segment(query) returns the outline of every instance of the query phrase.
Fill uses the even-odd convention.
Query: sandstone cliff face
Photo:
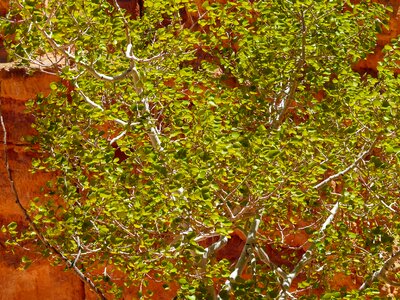
[[[49,83],[58,79],[48,74],[37,72],[28,76],[24,70],[12,68],[11,64],[6,64],[6,53],[0,45],[0,107],[4,120],[7,132],[7,151],[17,190],[20,195],[23,205],[28,206],[29,200],[40,194],[40,188],[48,179],[48,174],[33,174],[29,172],[32,154],[25,149],[26,144],[21,137],[35,133],[30,126],[34,118],[24,113],[26,101],[40,92],[44,94],[49,91]],[[66,272],[60,267],[52,267],[47,260],[38,256],[34,259],[31,267],[26,270],[20,270],[20,261],[24,251],[19,251],[13,254],[6,250],[4,236],[0,235],[0,300],[17,300],[24,299],[35,300],[44,299],[75,300],[94,299],[95,297],[71,271]],[[0,225],[6,225],[12,221],[17,221],[20,226],[27,226],[23,215],[17,206],[9,184],[4,166],[3,130],[0,131]],[[355,64],[354,69],[360,72],[376,72],[376,66],[382,56],[381,51],[384,45],[400,34],[400,2],[397,0],[383,1],[393,6],[389,30],[379,35],[379,41],[373,54],[368,55],[367,59]],[[244,242],[240,234],[233,235],[231,242],[217,255],[234,260],[239,256]],[[134,15],[139,15],[143,2],[139,0],[133,1],[120,0],[120,4]],[[349,277],[339,274],[335,280],[338,287],[347,285],[351,288],[354,283]],[[8,1],[0,0],[0,15],[4,16],[8,8]],[[304,244],[308,236],[304,235],[300,241],[298,235],[291,243],[295,246]],[[157,295],[156,299],[171,299],[172,297],[161,290]],[[276,259],[279,260],[279,253],[275,253]],[[273,249],[270,256],[274,256]]]
[[[0,95],[1,109],[7,133],[7,154],[17,190],[25,207],[27,207],[29,200],[38,195],[40,187],[49,179],[47,174],[31,174],[29,170],[32,157],[31,153],[26,151],[26,144],[23,140],[23,136],[29,135],[34,133],[30,126],[34,118],[25,113],[25,102],[40,92],[45,93],[49,90],[49,83],[55,80],[55,77],[42,73],[38,73],[28,76],[24,70],[5,68],[0,70]],[[21,256],[28,254],[23,251],[18,251],[13,254],[6,250],[4,238],[0,234],[0,300],[35,299],[87,299],[84,285],[72,272],[64,272],[62,268],[52,267],[47,260],[36,256],[33,261],[32,266],[26,270],[21,270]],[[0,225],[6,225],[13,221],[17,222],[19,226],[26,226],[23,214],[17,206],[8,181],[4,164],[3,130],[0,130],[2,138],[0,148]]]

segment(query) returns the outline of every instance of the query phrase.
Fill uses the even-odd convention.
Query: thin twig
[[[278,97],[278,102],[275,103],[276,109],[274,110],[278,111],[278,115],[275,119],[271,124],[273,128],[278,128],[283,122],[285,118],[291,103],[292,103],[299,83],[297,78],[294,76],[288,82],[285,89],[282,91]],[[307,28],[305,22],[304,15],[304,11],[301,11],[300,15],[299,13],[301,24],[301,53],[299,58],[295,65],[295,74],[298,73],[304,66],[306,62],[306,55],[305,51],[306,43]],[[282,98],[279,96],[283,94]]]
[[[93,107],[98,109],[102,111],[106,111],[105,110],[103,107],[92,100],[82,91],[77,83],[74,84],[79,94],[81,95],[83,99]],[[117,118],[113,118],[113,121],[123,126],[127,126],[128,124],[128,122],[122,120]],[[133,123],[130,125],[139,125],[139,123]]]

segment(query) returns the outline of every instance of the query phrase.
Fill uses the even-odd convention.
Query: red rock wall
[[[7,54],[5,49],[3,45],[3,37],[1,33],[0,36],[0,63],[3,63],[7,61]],[[2,0],[0,0],[0,17],[4,17],[6,15],[8,8],[8,1]]]
[[[49,93],[49,84],[58,79],[53,76],[39,72],[29,75],[22,69],[13,68],[12,63],[7,63],[7,54],[3,45],[3,37],[0,33],[0,106],[7,132],[7,154],[17,190],[24,206],[28,207],[29,201],[40,194],[40,188],[49,178],[47,174],[32,174],[29,170],[31,165],[32,153],[26,151],[27,143],[23,141],[24,136],[34,134],[31,124],[34,118],[25,113],[25,102],[40,93]],[[72,271],[66,271],[61,267],[53,267],[48,260],[39,256],[34,257],[32,265],[26,270],[22,269],[21,260],[22,256],[27,255],[29,251],[18,251],[12,254],[5,244],[6,237],[0,233],[0,300],[73,300],[96,299],[94,295]],[[27,225],[23,215],[16,203],[8,180],[4,162],[3,131],[0,127],[0,227],[14,221],[21,227]],[[133,15],[138,15],[144,1],[138,0],[121,0],[120,4],[122,8],[126,9]],[[0,17],[6,16],[8,8],[8,0],[0,0]]]
[[[7,153],[15,184],[24,206],[27,207],[29,200],[38,195],[40,186],[48,180],[48,176],[44,174],[33,174],[29,172],[32,156],[26,149],[27,144],[23,141],[22,137],[34,133],[30,126],[33,120],[31,116],[24,113],[26,101],[40,92],[47,93],[49,83],[55,80],[55,77],[41,73],[36,73],[30,76],[26,75],[24,70],[3,68],[8,64],[0,64],[0,91],[1,108],[7,132]],[[74,299],[87,299],[84,284],[71,272],[64,272],[62,268],[52,267],[47,260],[39,256],[35,257],[31,266],[26,270],[21,270],[21,257],[28,253],[24,251],[10,252],[5,248],[5,237],[0,235],[0,300],[15,300],[26,299],[30,300],[57,299],[69,300]],[[19,226],[27,226],[24,218],[14,199],[7,176],[4,164],[3,130],[0,130],[1,134],[0,155],[0,225],[6,225],[13,221],[17,222]]]

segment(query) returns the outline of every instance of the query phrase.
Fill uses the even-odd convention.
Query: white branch
[[[294,279],[297,275],[303,268],[311,259],[313,254],[313,250],[316,244],[319,239],[312,243],[309,249],[305,252],[300,260],[294,268],[292,272],[287,275],[282,284],[282,289],[279,296],[280,300],[286,299],[288,295],[288,291]],[[317,184],[312,188],[318,189],[324,186],[333,180],[338,178],[343,175],[344,175],[356,167],[365,156],[369,154],[377,142],[378,138],[376,138],[370,146],[368,150],[362,152],[354,162],[349,166],[343,170],[329,177],[321,182]],[[331,210],[330,214],[326,220],[322,225],[318,233],[321,236],[327,227],[332,221],[338,210],[339,206],[339,200]]]
[[[321,240],[321,238],[313,242],[308,250],[305,252],[300,260],[291,272],[287,274],[282,284],[282,289],[279,295],[278,300],[285,300],[288,295],[288,291],[294,279],[307,263],[311,260],[316,242]],[[332,221],[338,210],[339,206],[339,202],[336,203],[331,210],[330,214],[321,227],[318,233],[320,235],[322,235],[327,227]]]
[[[168,54],[166,53],[161,53],[150,58],[146,59],[139,58],[132,53],[132,45],[130,42],[127,46],[127,49],[125,54],[127,58],[132,60],[136,62],[149,62],[164,56]]]
[[[85,69],[89,73],[96,78],[100,80],[114,82],[125,78],[131,76],[133,80],[133,84],[138,95],[142,95],[143,91],[140,83],[141,77],[136,68],[135,62],[147,62],[160,57],[165,54],[162,53],[149,59],[142,59],[138,58],[132,54],[132,45],[129,41],[130,37],[128,30],[126,32],[129,43],[127,47],[126,55],[131,61],[129,68],[117,75],[111,76],[99,72],[92,66],[83,62],[77,61],[75,55],[74,55],[56,42],[46,30],[42,29],[35,23],[38,29],[44,36],[52,47],[66,57]],[[161,151],[164,151],[160,138],[160,134],[154,124],[153,120],[149,117],[150,131],[148,134],[151,142],[154,149]],[[104,110],[101,106],[89,99],[80,89],[79,92],[85,100],[94,107]],[[150,113],[148,98],[143,98],[143,102],[145,105],[147,113]],[[126,126],[128,123],[117,118],[113,119],[122,126]],[[127,22],[123,15],[123,19],[125,26],[127,26]],[[122,12],[119,6],[116,7],[122,15]]]
[[[219,240],[208,247],[206,248],[202,258],[202,263],[201,263],[204,273],[206,273],[206,266],[209,258],[214,255],[214,253],[223,247],[228,243],[228,238],[225,236],[221,236]],[[204,279],[204,283],[207,288],[209,295],[212,299],[216,299],[216,293],[214,287],[211,285],[207,286],[208,282]],[[206,276],[205,279],[207,279]]]
[[[365,156],[369,154],[375,145],[377,141],[378,138],[376,138],[372,143],[369,148],[369,149],[361,153],[355,161],[349,166],[345,169],[329,177],[317,184],[312,188],[317,189],[318,189],[324,186],[331,181],[338,178],[343,175],[344,175],[356,167],[360,162],[362,160],[366,157]]]
[[[76,83],[74,84],[77,89],[78,93],[83,97],[83,99],[93,107],[98,109],[102,111],[105,111],[105,109],[100,105],[91,100],[88,96],[85,95],[81,89],[80,89],[78,84]],[[128,124],[129,123],[117,118],[113,118],[114,121],[119,124],[123,126],[127,126]],[[130,124],[133,125],[137,125],[140,123],[133,123],[135,124]]]
[[[136,68],[132,65],[127,69],[118,75],[110,76],[97,71],[90,65],[83,62],[78,62],[73,54],[65,49],[61,46],[57,44],[51,36],[45,30],[38,27],[38,29],[45,37],[51,46],[56,50],[62,54],[67,58],[72,60],[78,65],[85,69],[96,78],[105,81],[109,81],[111,82],[118,81],[127,77],[132,74],[135,80],[135,84],[138,83],[140,77]]]
[[[224,236],[221,236],[219,240],[208,247],[206,248],[204,253],[203,254],[203,265],[204,267],[206,263],[210,256],[211,256],[217,251],[227,244],[228,240],[228,238]]]
[[[234,269],[222,287],[217,299],[224,299],[221,297],[221,293],[225,293],[229,294],[232,289],[232,285],[241,275],[243,271],[245,266],[249,259],[249,255],[251,251],[254,251],[253,247],[255,246],[256,240],[256,236],[259,226],[261,222],[262,215],[258,215],[254,220],[247,236],[246,243],[242,250],[241,254],[236,264]]]
[[[278,128],[282,123],[291,104],[297,89],[298,85],[298,80],[295,76],[290,79],[287,84],[285,89],[279,94],[275,103],[275,109],[278,113],[278,114],[271,124],[273,128]],[[306,28],[304,16],[304,10],[299,15],[302,27],[301,38],[301,55],[295,65],[295,70],[294,74],[298,74],[299,72],[306,62],[305,52],[307,28]]]
[[[283,279],[286,278],[287,275],[285,271],[284,271],[279,267],[273,263],[270,259],[268,255],[263,249],[258,246],[256,246],[255,251],[258,256],[259,256],[260,260],[267,264],[276,274]]]
[[[115,137],[110,141],[110,145],[111,145],[121,138],[126,134],[126,130],[124,130],[124,131],[119,134],[119,135]]]

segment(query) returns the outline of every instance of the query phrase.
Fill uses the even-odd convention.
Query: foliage
[[[33,169],[54,172],[56,178],[46,186],[47,196],[32,203],[33,220],[47,241],[104,290],[120,295],[116,278],[121,278],[125,285],[143,287],[139,295],[148,297],[147,278],[179,285],[178,297],[191,299],[200,298],[275,298],[286,299],[289,295],[307,297],[318,291],[327,299],[374,295],[377,286],[357,292],[337,289],[332,280],[337,273],[352,274],[358,285],[372,276],[397,249],[399,234],[399,92],[400,82],[395,73],[399,54],[397,40],[388,45],[377,76],[353,72],[352,65],[374,50],[377,33],[384,27],[389,8],[365,1],[358,4],[336,0],[227,1],[223,3],[204,1],[200,7],[188,0],[146,0],[142,17],[131,18],[115,4],[104,0],[48,1],[14,0],[4,28],[17,42],[9,42],[13,58],[23,64],[35,64],[60,76],[60,81],[52,83],[50,96],[40,95],[28,106],[36,118],[34,142],[40,145],[41,157],[33,162]],[[246,235],[246,244],[238,260],[216,259],[216,254],[235,230]],[[300,245],[293,241],[299,235],[306,236],[307,244]]]

